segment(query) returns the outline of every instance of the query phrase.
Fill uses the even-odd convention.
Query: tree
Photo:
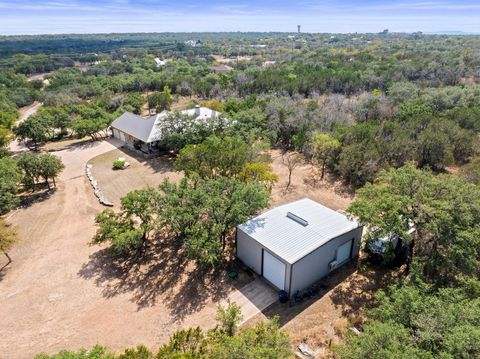
[[[53,182],[54,187],[56,187],[56,183],[55,179],[61,172],[65,167],[59,157],[46,153],[45,153],[38,156],[39,164],[39,173],[40,177],[43,177],[49,190],[50,188],[49,180],[50,178]]]
[[[0,269],[1,270],[12,262],[12,260],[8,253],[14,243],[16,239],[16,233],[1,217],[0,219],[0,251],[3,252],[6,257],[8,261],[6,265],[1,268]]]
[[[61,172],[65,168],[60,158],[56,156],[46,153],[36,154],[28,152],[21,155],[18,160],[18,166],[24,172],[23,180],[24,186],[34,191],[36,184],[40,178],[44,179],[46,186],[50,189],[49,179],[53,180],[54,187],[56,187],[56,183],[55,179]]]
[[[226,306],[218,306],[216,320],[220,324],[220,328],[221,332],[229,336],[234,336],[236,332],[237,328],[243,317],[241,312],[241,308],[235,303],[228,301]]]
[[[470,182],[475,184],[478,185],[480,184],[480,157],[476,157],[472,159],[470,163],[469,163],[462,169],[462,173],[465,178]]]
[[[220,176],[231,177],[237,176],[242,170],[245,165],[252,157],[250,147],[238,137],[227,137],[221,138],[214,135],[197,145],[188,145],[181,150],[175,162],[175,168],[182,170],[188,175],[196,172],[200,177],[213,179]]]
[[[155,109],[157,113],[159,113],[165,110],[170,110],[171,106],[173,102],[173,97],[170,90],[168,86],[165,86],[161,92],[156,92],[148,96],[148,102],[149,108],[153,108]]]
[[[132,112],[136,114],[140,114],[142,108],[146,101],[144,97],[141,94],[137,93],[131,93],[127,94],[123,102],[123,106],[129,109],[131,109]]]
[[[118,214],[109,209],[102,212],[96,216],[96,221],[98,228],[94,238],[94,243],[100,243],[109,242],[113,251],[119,253],[128,253],[130,250],[142,248],[147,242],[149,238],[149,233],[154,229],[155,223],[155,219],[159,210],[159,196],[157,191],[151,187],[146,189],[138,190],[131,192],[121,199],[121,210]]]
[[[324,177],[325,169],[327,162],[332,159],[332,158],[339,149],[341,145],[337,139],[330,135],[317,132],[313,132],[311,140],[311,144],[312,157],[316,162],[320,164],[321,170],[321,179],[325,178]]]
[[[347,344],[336,348],[336,351],[342,359],[354,359],[361,358],[382,359],[389,358],[394,359],[408,359],[412,358],[425,359],[433,359],[434,357],[429,353],[414,346],[414,343],[409,331],[401,325],[394,323],[384,323],[373,321],[364,327],[364,332],[360,335],[356,335],[352,333],[347,336]]]
[[[291,180],[292,174],[295,168],[296,168],[304,163],[304,157],[301,153],[295,152],[285,152],[282,156],[282,160],[283,164],[287,167],[288,173],[288,180],[285,191],[286,190],[288,190],[291,184]]]
[[[18,189],[18,184],[21,178],[21,173],[17,165],[16,161],[9,157],[2,157],[0,160],[0,214],[4,214],[18,205],[19,201],[17,197]]]
[[[162,227],[167,229],[186,244],[188,255],[203,265],[213,265],[222,259],[222,253],[227,244],[227,238],[235,227],[263,208],[268,204],[269,195],[264,185],[257,183],[245,183],[237,179],[222,177],[218,177],[212,180],[194,177],[190,178],[183,178],[178,185],[167,180],[162,183],[160,189],[162,193],[161,209],[159,220]]]
[[[264,184],[270,191],[275,183],[279,181],[279,176],[273,172],[270,164],[262,162],[256,162],[254,163],[246,163],[241,171],[238,175],[238,179],[239,179],[245,182],[255,182]]]
[[[182,359],[186,358],[191,359],[202,359],[207,358],[208,348],[208,341],[205,335],[199,327],[195,328],[189,328],[176,331],[170,338],[169,342],[160,347],[159,351],[156,356],[156,359]]]
[[[21,141],[31,140],[33,143],[35,149],[37,149],[39,144],[44,142],[49,139],[49,132],[50,128],[47,123],[43,120],[34,116],[32,116],[27,119],[19,124],[14,130],[15,136]]]
[[[206,107],[218,112],[223,112],[224,110],[224,104],[220,101],[216,99],[212,99],[207,101],[202,101],[200,102],[200,106]]]
[[[258,359],[287,359],[292,357],[292,353],[289,347],[289,338],[287,334],[280,330],[279,321],[279,317],[275,317],[271,320],[266,322],[258,322],[254,328],[243,328],[235,336],[222,335],[218,340],[213,341],[211,351],[208,358],[217,359],[245,358]]]
[[[480,220],[480,189],[474,185],[455,175],[434,175],[430,172],[417,169],[412,163],[403,167],[383,173],[375,184],[368,184],[358,192],[357,198],[347,210],[357,217],[361,223],[375,229],[376,234],[380,237],[392,232],[400,235],[407,240],[409,238],[407,231],[412,224],[415,228],[416,232],[409,244],[409,255],[407,264],[413,262],[418,271],[423,274],[425,278],[438,284],[461,282],[465,276],[469,276],[480,271],[480,242],[475,239],[479,230],[477,226]]]

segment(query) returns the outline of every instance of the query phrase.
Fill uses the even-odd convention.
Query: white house
[[[157,68],[164,66],[166,63],[166,62],[157,57],[154,60],[156,64]]]
[[[159,142],[162,138],[162,121],[173,112],[167,111],[147,117],[142,117],[129,112],[126,112],[112,122],[111,127],[113,136],[123,142],[129,147],[137,149],[147,153],[151,153],[156,149]],[[220,117],[220,113],[205,107],[201,107],[197,105],[195,108],[182,111],[179,113],[194,117],[198,121],[208,122],[211,119]]]
[[[310,199],[303,199],[271,209],[241,225],[237,226],[236,243],[236,256],[246,265],[262,276],[276,288],[286,291],[291,295],[308,287],[351,259],[358,256],[363,228],[357,222],[338,212],[328,208]]]

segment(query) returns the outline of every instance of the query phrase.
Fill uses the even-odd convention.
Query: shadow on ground
[[[56,193],[57,189],[56,187],[51,187],[49,190],[46,185],[42,183],[43,184],[37,184],[36,187],[35,192],[25,192],[20,195],[20,199],[21,207],[25,208],[30,206],[36,203],[42,202],[48,199],[54,194]]]
[[[210,301],[218,301],[226,297],[231,289],[243,286],[249,279],[247,273],[241,273],[238,279],[231,279],[228,275],[228,265],[220,266],[216,268],[204,268],[197,266],[185,256],[182,247],[163,240],[150,245],[145,251],[129,258],[114,255],[107,249],[102,249],[92,254],[88,262],[83,265],[78,274],[83,279],[94,279],[97,285],[102,288],[103,297],[109,298],[126,293],[131,294],[131,301],[137,304],[139,311],[143,308],[155,305],[159,300],[167,306],[171,315],[177,320],[182,320],[188,315],[200,310]]]
[[[352,261],[332,273],[315,284],[310,288],[299,295],[301,299],[296,303],[293,299],[288,303],[283,304],[278,301],[261,312],[266,316],[271,317],[278,315],[282,326],[289,322],[312,305],[321,300],[328,294],[333,305],[341,310],[343,316],[357,315],[363,309],[371,307],[375,304],[374,293],[379,289],[383,288],[394,281],[397,276],[398,271],[366,265],[363,261]]]

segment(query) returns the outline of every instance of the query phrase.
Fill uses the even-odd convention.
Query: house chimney
[[[195,105],[195,114],[196,116],[200,116],[201,110],[200,112],[200,107],[199,105]]]

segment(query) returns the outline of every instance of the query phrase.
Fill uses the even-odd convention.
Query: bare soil
[[[365,309],[373,306],[375,302],[373,293],[391,283],[398,277],[400,270],[390,270],[383,268],[375,268],[361,260],[346,264],[320,281],[316,286],[319,290],[318,294],[302,300],[301,304],[293,305],[289,303],[284,304],[277,302],[247,322],[245,326],[252,326],[258,321],[278,315],[280,319],[281,326],[289,335],[292,341],[292,348],[296,349],[300,343],[307,343],[315,352],[323,353],[316,358],[332,358],[332,345],[340,343],[349,326],[361,323],[364,319],[363,315]]]
[[[77,146],[56,153],[63,161],[66,166],[58,181],[58,188],[47,198],[34,202],[29,206],[6,215],[7,222],[15,225],[20,239],[11,252],[13,262],[0,272],[0,316],[2,323],[0,330],[0,350],[3,358],[30,358],[40,352],[53,353],[65,348],[74,350],[100,343],[116,351],[142,343],[153,349],[167,341],[171,333],[181,327],[199,326],[206,328],[213,326],[217,302],[251,279],[243,273],[237,281],[229,279],[225,269],[220,268],[217,272],[202,272],[174,251],[162,250],[163,242],[158,243],[159,248],[137,261],[129,261],[111,256],[103,247],[90,245],[95,230],[94,216],[103,209],[93,195],[84,173],[86,163],[89,159],[113,150],[117,144],[113,141],[102,141]]]
[[[74,145],[55,154],[61,157],[66,167],[59,179],[57,190],[33,201],[29,205],[6,216],[7,221],[16,226],[20,239],[11,252],[13,263],[0,272],[0,316],[2,323],[0,330],[0,351],[4,358],[30,358],[41,351],[52,353],[67,348],[74,350],[100,343],[116,351],[142,343],[153,349],[165,342],[176,329],[193,326],[209,328],[215,325],[216,303],[253,279],[237,267],[241,278],[232,281],[226,274],[228,268],[220,268],[216,271],[202,271],[178,254],[181,250],[168,243],[168,239],[154,243],[155,249],[131,260],[112,256],[104,247],[89,245],[95,232],[94,216],[104,208],[98,204],[84,173],[88,160],[93,164],[93,173],[108,198],[118,204],[119,198],[133,189],[157,185],[165,178],[178,179],[182,174],[172,171],[170,158],[164,157],[148,160],[133,152],[115,148],[121,145],[113,140]],[[316,345],[323,345],[328,338],[338,339],[334,328],[347,318],[350,310],[355,311],[363,306],[375,288],[382,285],[383,275],[378,282],[368,271],[343,269],[330,279],[329,292],[292,308],[275,304],[246,324],[263,317],[280,313],[283,326],[291,335],[295,343],[308,339]],[[281,179],[273,189],[271,205],[276,205],[307,196],[335,209],[345,209],[354,197],[342,185],[331,178],[316,183],[312,182],[312,167],[306,164],[294,170],[290,189],[285,191],[287,168],[282,164],[280,151],[272,151],[273,167]],[[114,171],[110,168],[117,157],[125,157],[132,167],[121,171]],[[352,298],[358,298],[359,306],[355,306]]]
[[[182,177],[182,173],[173,170],[173,159],[168,156],[161,156],[149,159],[146,159],[142,153],[125,148],[119,148],[96,157],[88,162],[93,165],[92,170],[92,174],[99,186],[105,197],[115,205],[120,205],[120,198],[133,190],[149,187],[156,187],[166,179],[176,181]],[[128,168],[121,170],[114,170],[112,167],[114,161],[119,157],[123,157],[130,164]]]
[[[354,199],[354,195],[353,191],[329,174],[327,173],[322,181],[314,166],[306,162],[295,168],[292,172],[292,179],[291,184],[287,190],[288,169],[282,160],[282,154],[280,150],[272,150],[270,153],[273,171],[279,176],[280,180],[277,182],[272,191],[270,204],[274,206],[279,205],[307,197],[335,210],[346,210],[348,206]]]

